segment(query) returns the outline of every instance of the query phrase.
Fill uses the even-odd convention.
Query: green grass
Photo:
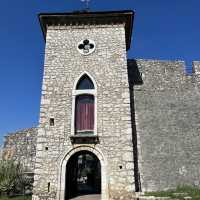
[[[145,196],[149,196],[162,197],[170,197],[172,199],[184,200],[184,197],[188,196],[193,198],[191,199],[193,200],[200,200],[200,188],[196,187],[188,186],[180,186],[178,187],[174,190],[163,191],[155,192],[149,192],[145,193]],[[179,195],[175,193],[184,193]],[[185,192],[185,196],[184,194]]]
[[[0,200],[31,200],[31,196],[24,196],[10,197],[0,196]]]

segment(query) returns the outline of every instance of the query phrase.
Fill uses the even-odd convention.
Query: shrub
[[[19,164],[21,163],[16,163],[12,160],[8,160],[6,161],[2,160],[1,162],[0,160],[0,194],[5,194],[9,196],[10,194],[19,193],[24,194],[25,190],[26,187],[31,185],[30,177],[29,179],[24,173],[23,167]]]

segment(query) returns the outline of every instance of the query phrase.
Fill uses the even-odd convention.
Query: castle
[[[131,41],[134,16],[134,11],[114,11],[108,12],[51,13],[39,14],[41,27],[46,41],[45,60],[39,124],[38,128],[29,129],[7,136],[2,157],[6,159],[13,158],[22,162],[34,173],[34,184],[33,199],[38,200],[44,198],[61,200],[73,198],[78,195],[91,194],[98,194],[102,200],[127,199],[135,199],[135,192],[142,191],[153,191],[170,189],[182,184],[186,184],[200,186],[200,145],[200,118],[199,114],[200,106],[200,61],[193,62],[193,72],[190,76],[184,72],[185,66],[183,61],[136,60],[127,58],[127,52],[131,45]],[[23,151],[18,150],[23,146]]]

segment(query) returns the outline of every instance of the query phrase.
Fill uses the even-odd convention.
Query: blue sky
[[[3,136],[10,132],[25,128],[37,126],[39,113],[41,86],[43,67],[44,51],[45,45],[38,21],[37,14],[43,12],[65,12],[82,9],[84,4],[77,0],[1,0],[0,7],[0,20],[1,24],[0,35],[0,95],[0,145],[3,140]],[[90,6],[92,11],[133,9],[136,13],[132,42],[132,46],[128,53],[129,58],[157,59],[172,60],[186,60],[187,66],[191,66],[192,60],[200,60],[200,15],[199,10],[200,4],[200,0],[119,0],[91,0]]]

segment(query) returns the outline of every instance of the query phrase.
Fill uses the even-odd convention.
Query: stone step
[[[138,200],[171,200],[171,198],[169,197],[162,197],[148,196],[142,196],[138,197]],[[175,200],[174,198],[173,200]]]
[[[137,200],[181,200],[178,198],[179,195],[180,196],[184,198],[186,200],[190,200],[193,198],[189,196],[186,195],[188,194],[184,195],[183,194],[184,193],[180,194],[175,194],[177,197],[177,198],[178,199],[174,198],[173,199],[170,197],[162,197],[148,196],[139,196],[138,195]],[[184,197],[182,196],[186,196]]]

